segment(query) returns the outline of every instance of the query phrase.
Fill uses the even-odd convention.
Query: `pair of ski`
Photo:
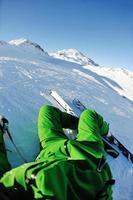
[[[74,99],[72,102],[68,103],[55,91],[53,90],[49,90],[46,92],[46,96],[47,96],[49,101],[55,106],[56,106],[62,110],[63,111],[65,111],[70,114],[75,116],[80,117],[80,115],[86,108],[78,99]],[[133,164],[133,154],[126,148],[125,147],[115,136],[111,135],[111,137],[104,137],[102,138],[104,143],[105,151],[114,158],[117,158],[121,152],[129,161],[131,161]]]

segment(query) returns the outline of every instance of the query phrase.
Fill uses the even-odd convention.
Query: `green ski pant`
[[[100,146],[103,151],[103,144],[101,137],[101,135],[106,135],[104,134],[108,132],[108,127],[107,123],[103,120],[102,116],[97,113],[93,110],[88,109],[84,111],[81,115],[79,120],[75,117],[65,112],[62,112],[58,109],[54,107],[50,106],[43,106],[40,110],[39,114],[38,123],[38,128],[40,141],[43,149],[42,152],[45,151],[45,156],[50,155],[50,152],[55,153],[56,156],[56,153],[64,143],[62,142],[67,139],[68,141],[68,153],[71,158],[71,159],[76,160],[82,160],[84,156],[83,152],[86,154],[88,150],[95,156],[97,157],[101,156],[102,152],[98,151]],[[112,188],[111,184],[106,183],[103,188],[99,189],[101,191],[94,195],[94,194],[91,196],[96,196],[96,199],[103,200],[111,200],[112,198]],[[63,131],[63,128],[75,129],[79,130],[75,141],[68,140]],[[104,171],[102,175],[100,176],[103,176],[103,180],[111,179],[112,177],[108,164],[103,171]],[[92,185],[91,190],[95,191],[95,187],[97,188],[95,181],[92,176]],[[91,142],[88,144],[86,152],[82,150],[84,150],[84,148],[82,142]],[[39,155],[41,156],[39,157],[43,159],[43,153]],[[57,156],[63,157],[62,153],[61,155],[57,154]],[[88,183],[88,191],[89,189],[89,184],[91,183]],[[89,148],[89,144],[90,144],[91,148]],[[79,179],[81,178],[82,179],[79,174]],[[93,194],[93,191],[89,192]],[[87,188],[87,182],[86,184],[85,182],[86,186]],[[72,182],[72,180],[69,181]]]

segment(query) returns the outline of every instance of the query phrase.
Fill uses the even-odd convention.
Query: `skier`
[[[32,199],[63,200],[104,200],[112,200],[112,185],[114,182],[109,166],[106,161],[106,156],[104,151],[104,147],[101,136],[106,135],[109,130],[109,126],[98,113],[93,110],[87,109],[81,114],[80,119],[64,112],[62,112],[58,109],[52,106],[47,105],[41,107],[39,114],[38,125],[38,132],[41,146],[41,150],[38,156],[34,162],[31,162],[11,170],[3,175],[0,181],[0,199],[3,200],[9,199],[11,200],[28,198],[28,200]],[[78,132],[75,140],[69,140],[63,131],[63,128],[78,129]]]

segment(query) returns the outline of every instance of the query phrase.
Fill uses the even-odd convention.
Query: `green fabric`
[[[58,109],[54,107],[50,106],[43,106],[40,110],[39,114],[38,127],[38,132],[41,145],[42,149],[35,162],[33,162],[23,165],[8,172],[4,175],[0,182],[6,187],[13,187],[16,182],[20,184],[27,190],[30,188],[34,193],[34,198],[37,199],[42,198],[46,195],[57,200],[70,200],[68,199],[78,200],[85,199],[83,200],[91,199],[112,200],[112,192],[111,185],[105,186],[108,180],[112,179],[111,171],[108,165],[109,164],[105,164],[101,172],[97,171],[97,167],[100,160],[104,155],[105,158],[104,146],[102,141],[101,136],[108,132],[109,127],[106,122],[104,122],[102,117],[94,111],[87,109],[82,113],[78,124],[78,119],[66,113],[62,112]],[[63,128],[79,129],[76,140],[70,140],[64,135]]]
[[[1,177],[3,173],[4,173],[10,169],[11,169],[11,167],[8,161],[5,147],[4,142],[3,134],[0,129],[0,177]]]

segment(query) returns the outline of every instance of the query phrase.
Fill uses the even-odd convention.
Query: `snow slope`
[[[23,155],[28,161],[32,161],[37,155],[39,151],[39,143],[37,133],[37,123],[38,111],[41,105],[45,104],[49,104],[48,100],[44,98],[42,94],[46,92],[44,91],[51,88],[55,90],[68,100],[75,98],[79,98],[86,106],[97,110],[97,112],[101,113],[110,124],[110,128],[116,137],[121,140],[129,150],[133,152],[133,125],[132,121],[133,117],[133,73],[123,69],[111,69],[92,65],[82,65],[72,62],[55,58],[43,50],[42,50],[34,43],[22,39],[18,41],[6,42],[0,42],[0,113],[8,117],[13,138],[19,149]],[[133,200],[133,165],[126,160],[121,154],[116,160],[108,156],[108,161],[111,167],[114,177],[116,180],[116,184],[114,188],[114,200]],[[6,147],[13,151],[8,153],[9,159],[13,167],[20,165],[22,161],[15,151],[6,134],[5,137]]]

